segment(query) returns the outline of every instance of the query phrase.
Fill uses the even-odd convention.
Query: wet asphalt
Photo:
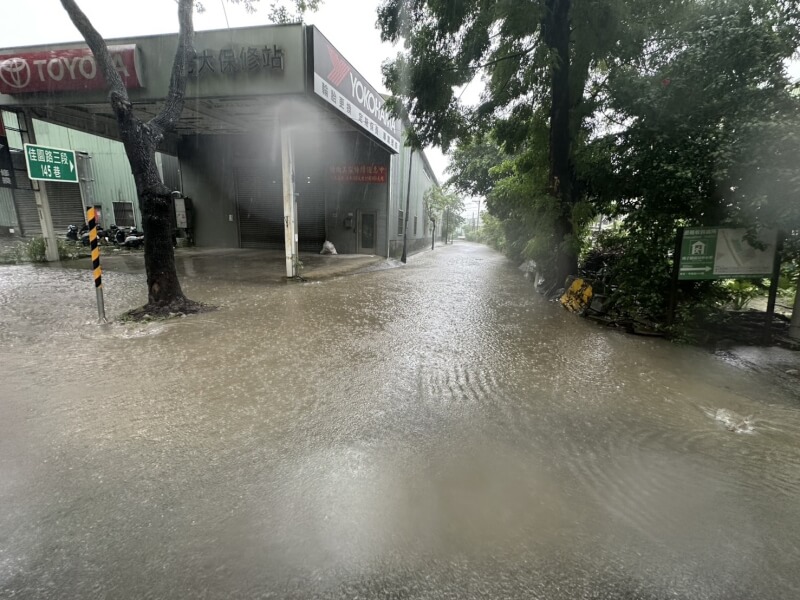
[[[597,327],[538,297],[518,270],[497,253],[477,244],[459,243],[412,257],[407,266],[302,284],[262,284],[254,260],[198,275],[179,263],[187,295],[221,307],[217,312],[149,324],[96,325],[88,273],[71,268],[0,266],[0,598],[130,598],[643,599],[800,599],[800,379],[757,367],[766,354],[773,364],[795,360],[774,350],[741,349],[722,355]],[[144,276],[134,266],[105,274],[107,312],[114,315],[145,302]],[[731,431],[740,417],[749,426]]]

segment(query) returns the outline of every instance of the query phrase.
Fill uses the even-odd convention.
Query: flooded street
[[[180,264],[187,296],[220,306],[220,311],[161,323],[95,325],[94,293],[83,270],[25,266],[0,268],[0,598],[115,598],[672,599],[800,599],[800,378],[760,371],[734,358],[597,327],[540,298],[512,264],[484,246],[463,243],[414,256],[406,266],[306,284],[262,285],[245,278],[215,277]],[[105,273],[107,313],[114,316],[147,300],[143,274]]]

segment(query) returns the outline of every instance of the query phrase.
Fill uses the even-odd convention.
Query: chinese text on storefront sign
[[[214,74],[232,74],[241,72],[254,73],[265,71],[284,71],[284,52],[277,45],[271,46],[255,47],[251,46],[238,48],[230,47],[218,50],[208,49],[196,52],[190,66],[189,75],[196,77]]]
[[[331,166],[329,169],[329,174],[334,181],[343,182],[368,183],[386,183],[388,170],[386,166],[382,165],[348,165],[346,166]]]

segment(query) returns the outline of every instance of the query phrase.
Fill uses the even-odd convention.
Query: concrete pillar
[[[280,129],[281,135],[283,196],[286,272],[286,276],[290,278],[298,275],[298,240],[297,217],[295,194],[295,183],[294,158],[291,134],[286,125],[282,124]]]
[[[59,256],[56,235],[54,230],[50,208],[46,190],[46,186],[43,182],[37,181],[33,181],[35,200],[41,227],[46,246],[46,252],[45,256],[47,261],[59,261]],[[27,138],[22,141],[31,144],[36,144],[35,132],[33,126],[33,121],[30,111],[26,110],[23,113],[25,131],[23,135]]]

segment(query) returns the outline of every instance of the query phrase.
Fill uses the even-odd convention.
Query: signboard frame
[[[775,310],[780,272],[781,260],[785,233],[780,230],[762,230],[762,244],[764,232],[772,236],[772,253],[768,257],[771,262],[770,273],[764,275],[760,272],[746,273],[721,273],[716,263],[719,256],[716,247],[720,238],[720,232],[739,232],[748,230],[740,228],[704,227],[689,228],[678,227],[675,249],[673,255],[673,268],[667,322],[670,327],[674,324],[678,300],[678,286],[680,281],[717,280],[724,279],[763,279],[769,277],[770,283],[763,335],[763,343],[771,342],[771,331]],[[705,251],[692,254],[696,256],[702,254],[703,260],[688,261],[692,270],[687,276],[681,278],[681,271],[684,247],[690,247],[699,242],[708,244],[713,232],[716,236],[714,242],[714,253],[710,255],[712,264],[708,263]]]
[[[37,144],[25,143],[24,148],[25,159],[28,176],[31,180],[37,181],[71,183],[80,184],[76,154],[74,150],[46,146],[42,146]],[[59,165],[65,165],[70,164],[70,178],[60,177],[61,169],[47,168]],[[31,153],[32,149],[38,155],[40,150],[45,156],[45,160],[38,159],[31,161]],[[49,160],[46,159],[48,151],[53,158],[57,152],[59,156],[59,161]],[[60,175],[47,175],[48,169],[52,173],[58,172]],[[31,167],[38,165],[38,171],[34,172]],[[67,163],[63,162],[65,154],[67,158]]]
[[[747,230],[743,228],[705,227],[684,228],[678,255],[679,265],[678,280],[690,280],[751,279],[772,277],[777,244],[777,230],[761,230],[757,240],[766,247],[762,250],[751,245],[746,239]]]

